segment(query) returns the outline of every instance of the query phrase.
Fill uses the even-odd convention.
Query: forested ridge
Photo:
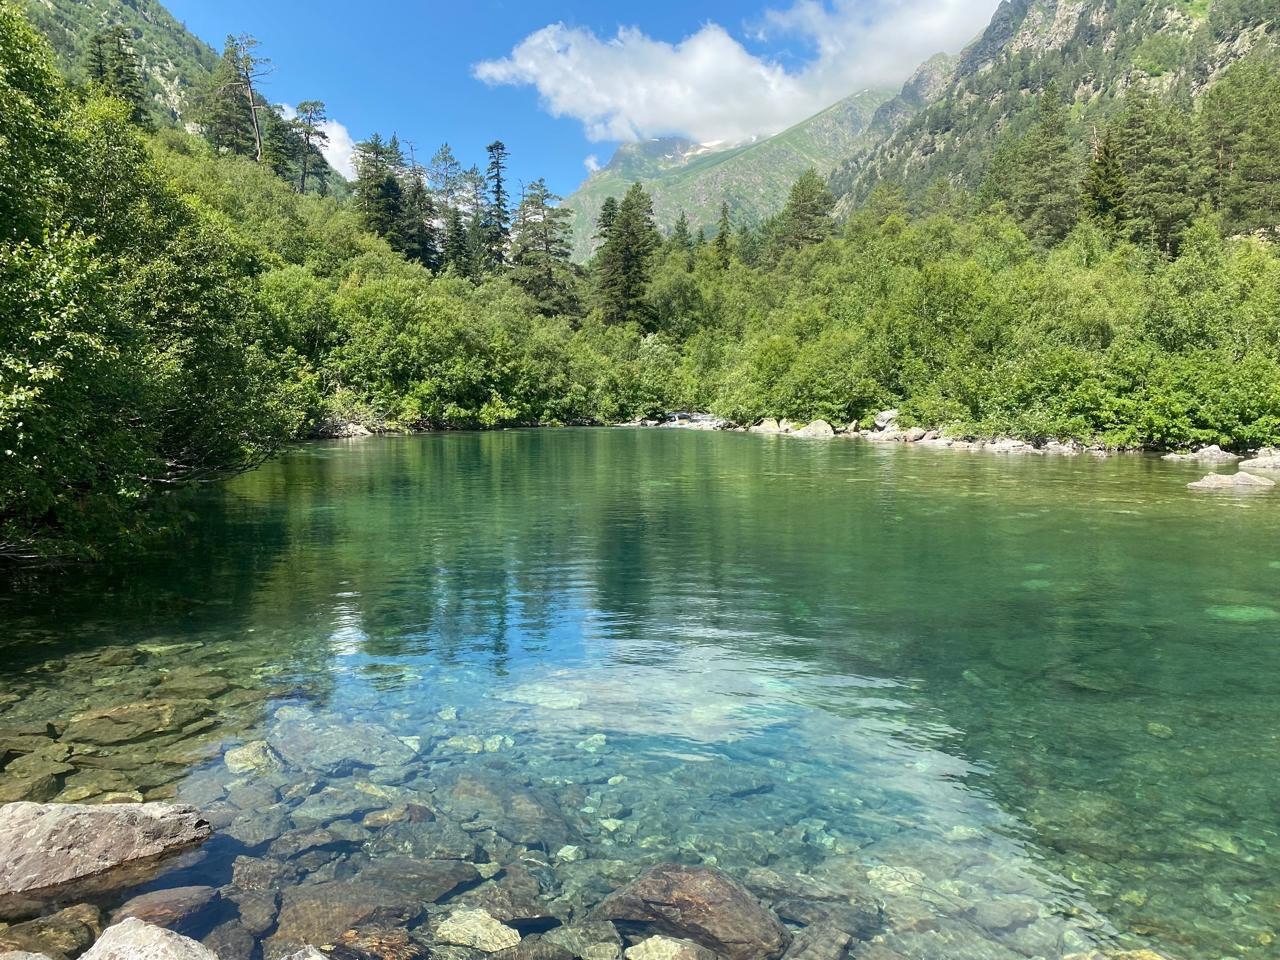
[[[743,424],[767,416],[847,422],[894,405],[904,421],[964,435],[1088,440],[1120,447],[1176,448],[1211,442],[1239,449],[1280,442],[1280,73],[1272,45],[1263,42],[1194,97],[1135,85],[1101,125],[1081,125],[1053,83],[1040,90],[1034,119],[1001,138],[973,191],[942,177],[922,193],[885,182],[840,223],[828,184],[812,171],[795,183],[785,210],[758,228],[737,224],[727,207],[714,232],[658,231],[651,200],[639,185],[604,204],[597,226],[599,251],[586,267],[572,264],[568,214],[541,181],[513,195],[501,140],[487,145],[485,166],[464,168],[447,146],[422,161],[389,134],[361,143],[350,189],[322,161],[323,103],[311,100],[286,117],[255,88],[262,56],[251,37],[232,38],[192,106],[201,136],[167,125],[145,109],[129,39],[106,31],[87,45],[89,62],[74,84],[57,74],[51,53],[12,0],[0,0],[0,514],[0,556],[99,555],[171,525],[170,491],[252,467],[290,440],[358,425],[373,429],[474,428],[628,421],[674,409],[707,410]]]

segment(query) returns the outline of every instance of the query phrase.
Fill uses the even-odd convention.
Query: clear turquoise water
[[[158,882],[229,884],[235,857],[297,861],[290,886],[356,882],[399,848],[365,813],[418,797],[463,825],[477,861],[542,856],[548,896],[571,914],[660,858],[715,864],[740,877],[764,867],[869,888],[886,903],[885,943],[906,957],[1064,956],[1098,943],[1158,949],[1174,957],[1270,956],[1280,914],[1280,710],[1280,498],[1202,496],[1185,490],[1204,471],[1143,458],[1029,458],[680,431],[578,430],[418,437],[308,446],[191,502],[192,524],[182,541],[124,568],[26,575],[0,592],[0,728],[158,699],[201,700],[203,721],[72,755],[59,799],[101,799],[105,791],[194,800],[210,811],[220,832],[205,852]],[[355,722],[409,742],[394,762],[320,771],[293,757],[269,775],[234,773],[221,757],[225,748],[261,740],[281,747],[299,723],[338,738]],[[516,828],[466,815],[455,781],[474,772],[538,801]],[[347,803],[332,821],[298,812],[309,796],[368,797],[371,780],[385,788],[374,806]],[[318,848],[287,842],[326,823],[331,835]],[[258,933],[268,957],[282,934]],[[229,899],[210,924],[235,918]]]

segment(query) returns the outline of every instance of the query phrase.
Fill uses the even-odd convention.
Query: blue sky
[[[217,48],[228,33],[253,33],[276,66],[265,93],[277,103],[320,98],[356,141],[376,131],[411,141],[424,161],[445,140],[465,163],[483,163],[485,145],[500,137],[510,148],[515,181],[545,177],[557,192],[572,192],[594,162],[606,162],[620,140],[674,134],[701,141],[736,141],[775,132],[868,85],[897,85],[929,54],[961,47],[989,18],[996,0],[725,0],[648,0],[642,3],[587,0],[365,0],[361,3],[314,0],[164,0],[172,13]]]

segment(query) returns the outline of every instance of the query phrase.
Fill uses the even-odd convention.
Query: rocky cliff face
[[[48,38],[56,53],[61,69],[73,78],[83,72],[86,52],[93,37],[106,28],[119,26],[125,29],[141,62],[149,93],[160,111],[177,119],[188,111],[191,91],[207,80],[217,60],[217,52],[193,35],[157,0],[26,0],[25,10],[36,27]]]
[[[1280,11],[1274,4],[1242,0],[1004,0],[986,30],[962,53],[946,77],[934,73],[934,83],[907,87],[885,110],[892,109],[885,135],[845,160],[831,177],[843,214],[849,213],[880,184],[893,182],[917,196],[939,179],[972,189],[979,185],[987,164],[1004,135],[1017,135],[1029,126],[1038,96],[1051,83],[1074,102],[1074,121],[1084,125],[1104,118],[1133,86],[1196,95],[1228,66],[1261,42],[1272,42],[1272,32]]]

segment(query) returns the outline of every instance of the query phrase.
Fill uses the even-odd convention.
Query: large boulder
[[[39,914],[41,906],[56,900],[89,899],[98,894],[141,882],[148,877],[163,857],[204,843],[213,831],[194,806],[161,804],[125,804],[98,806],[16,803],[0,807],[0,849],[6,853],[0,861],[0,921]]]
[[[691,940],[732,960],[776,960],[788,947],[791,937],[776,915],[739,883],[718,870],[702,867],[688,867],[669,863],[654,867],[634,882],[612,893],[596,908],[595,917],[614,921],[624,928],[643,934],[662,934],[679,939]]]
[[[749,432],[755,434],[776,435],[782,432],[779,422],[773,418],[765,418],[765,419],[749,428]]]
[[[1211,474],[1199,481],[1188,484],[1189,489],[1200,491],[1244,491],[1269,489],[1275,487],[1275,481],[1242,471],[1235,474]]]
[[[1164,456],[1164,460],[1172,462],[1228,463],[1233,463],[1240,460],[1239,456],[1222,450],[1218,445],[1212,445],[1187,454],[1170,453]]]
[[[1280,471],[1280,452],[1267,451],[1261,451],[1251,459],[1245,460],[1240,464],[1240,468],[1271,470]]]
[[[831,424],[824,420],[815,420],[796,432],[795,436],[803,438],[820,439],[831,438],[835,436],[835,431]]]
[[[875,416],[874,421],[874,426],[877,431],[886,431],[891,429],[896,426],[900,415],[899,410],[895,409],[882,411]]]
[[[82,960],[218,960],[217,956],[201,944],[168,930],[153,926],[135,918],[129,918],[109,928],[91,949],[83,956]]]

